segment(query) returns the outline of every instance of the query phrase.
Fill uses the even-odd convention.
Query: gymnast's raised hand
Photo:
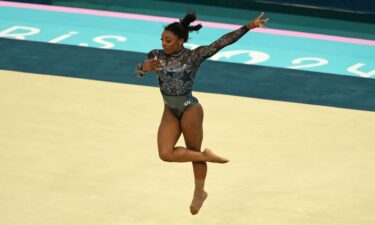
[[[260,12],[262,13],[256,18],[248,24],[246,25],[249,30],[255,28],[259,27],[260,28],[266,28],[266,26],[264,26],[268,23],[269,19],[270,18],[264,19],[261,18],[264,16],[264,12]]]

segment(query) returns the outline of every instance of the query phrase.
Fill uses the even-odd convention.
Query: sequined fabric
[[[192,91],[195,76],[200,65],[204,60],[214,55],[221,49],[235,42],[243,36],[248,30],[246,26],[245,26],[224,35],[214,42],[206,46],[201,46],[193,50],[184,48],[179,52],[168,55],[164,53],[164,50],[159,50],[155,49],[148,53],[148,59],[154,58],[156,56],[162,66],[162,70],[157,72],[156,72],[161,92],[163,95],[172,96],[182,96]],[[144,61],[136,67],[135,73],[138,77],[142,77],[144,74],[142,68]]]

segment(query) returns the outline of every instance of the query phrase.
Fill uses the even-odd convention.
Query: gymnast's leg
[[[208,150],[203,153],[184,148],[185,147],[175,147],[176,144],[181,134],[180,122],[177,118],[167,106],[165,106],[164,111],[159,128],[158,133],[158,144],[159,156],[163,161],[172,162],[204,162],[225,163],[229,161],[214,154],[212,151]]]
[[[187,108],[184,113],[181,122],[181,127],[187,148],[197,152],[201,152],[201,148],[203,137],[203,119],[204,115],[203,111],[202,106],[198,103]],[[207,173],[207,162],[192,162],[193,166],[194,175],[195,181],[195,187],[193,199],[191,203],[190,210],[193,215],[197,214],[204,202],[207,197],[207,193],[204,189],[204,185]]]

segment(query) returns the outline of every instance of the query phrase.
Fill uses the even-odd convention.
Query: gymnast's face
[[[162,34],[161,40],[162,42],[162,46],[165,52],[165,54],[172,54],[178,52],[182,49],[184,40],[180,38],[172,32],[168,30],[165,30]]]

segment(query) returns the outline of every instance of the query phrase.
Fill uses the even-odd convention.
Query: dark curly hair
[[[188,40],[189,36],[189,32],[196,31],[200,30],[202,27],[202,25],[200,24],[194,26],[190,26],[190,23],[194,22],[197,18],[196,13],[193,11],[191,11],[187,13],[184,18],[180,19],[180,21],[179,22],[175,22],[168,25],[163,29],[166,30],[173,32],[176,36],[177,36],[182,39],[184,39],[184,43],[185,42]]]

